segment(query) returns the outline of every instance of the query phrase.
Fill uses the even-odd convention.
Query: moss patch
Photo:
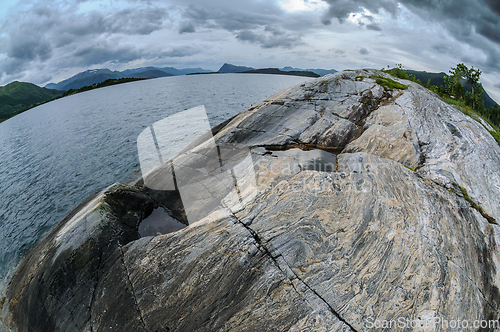
[[[486,213],[484,211],[482,207],[480,206],[470,198],[466,189],[462,187],[459,187],[464,199],[470,203],[472,207],[478,211],[484,218],[488,220],[488,222],[494,224],[498,225],[498,223],[490,216]]]
[[[474,208],[480,212],[481,213],[483,213],[484,212],[481,206],[480,206],[476,203],[470,198],[466,189],[462,187],[460,187],[460,189],[465,200],[469,202],[472,206]]]
[[[2,309],[4,304],[6,300],[6,296],[3,296],[1,300],[0,301],[0,310]]]
[[[489,131],[491,135],[492,135],[499,145],[500,145],[500,134],[498,132],[494,131],[490,131],[492,130]]]
[[[403,89],[403,90],[408,88],[408,86],[397,82],[391,79],[382,77],[383,76],[375,76],[377,75],[371,77],[376,80],[376,83],[381,85],[382,86],[383,86],[386,91],[392,91],[395,89]]]

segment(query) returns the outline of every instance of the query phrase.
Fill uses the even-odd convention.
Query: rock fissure
[[[262,147],[270,151],[285,151],[291,149],[297,148],[304,151],[318,150],[322,150],[329,153],[340,154],[344,147],[331,147],[325,146],[309,143],[304,143],[296,140],[292,143],[281,145],[262,145],[254,146],[254,148]]]
[[[134,289],[133,283],[131,281],[130,277],[130,273],[126,264],[123,251],[122,246],[119,246],[118,250],[119,249],[123,266],[126,274],[127,282],[130,286],[131,287],[132,297],[133,297],[137,312],[138,312],[141,323],[146,331],[150,331],[149,330],[144,319],[143,315],[136,297],[136,293]]]
[[[341,316],[324,298],[311,287],[304,282],[291,268],[286,261],[282,255],[273,256],[267,247],[263,243],[259,236],[252,228],[240,221],[238,217],[233,213],[232,214],[238,224],[242,225],[251,235],[262,252],[272,260],[274,265],[281,271],[286,275],[287,274],[280,265],[277,259],[281,257],[283,261],[287,266],[287,270],[291,272],[298,281],[303,285],[319,299],[323,304],[327,306],[330,312],[340,321],[349,327],[353,332],[357,332],[357,330],[343,318]],[[296,292],[302,297],[305,296],[291,283]]]
[[[485,295],[482,290],[477,284],[475,281],[470,278],[467,272],[463,267],[456,263],[451,259],[449,259],[449,261],[461,270],[462,270],[464,274],[472,285],[479,291],[484,300],[492,309],[497,310],[499,309],[492,304],[491,304]]]
[[[102,252],[98,257],[97,268],[95,272],[96,275],[95,278],[92,292],[91,301],[88,309],[89,311],[90,331],[93,332],[93,327],[92,310],[93,308],[96,295],[97,288],[99,281],[99,273],[101,265],[102,259]]]
[[[403,113],[407,121],[408,127],[415,135],[417,141],[417,146],[415,146],[415,149],[418,145],[418,152],[417,150],[418,158],[418,164],[415,168],[415,169],[419,169],[423,167],[424,166],[426,161],[425,154],[422,148],[422,146],[427,145],[423,143],[422,144],[418,134],[418,133],[411,124],[410,119],[407,114],[405,108],[400,104],[395,101],[395,104],[399,106]]]
[[[291,271],[297,280],[299,280],[301,284],[302,284],[327,306],[334,316],[349,327],[353,332],[357,332],[357,330],[350,324],[332,307],[320,294],[301,279],[293,270],[282,256],[281,257],[283,258],[283,262],[287,265],[289,271]]]
[[[462,198],[466,200],[470,204],[472,208],[476,209],[487,221],[491,224],[499,225],[497,221],[492,217],[486,213],[482,207],[469,197],[469,196],[466,189],[456,184],[452,185],[458,186],[462,194]]]
[[[78,331],[79,327],[74,317],[74,310],[72,310],[68,309],[69,315],[70,315],[70,319],[73,323]],[[62,307],[66,307],[66,304],[63,302],[57,297],[52,297],[54,300],[58,302],[61,306]],[[84,323],[84,325],[90,321],[90,319]],[[44,304],[45,310],[47,310],[45,305]],[[92,327],[91,330],[92,332]]]
[[[438,186],[452,193],[468,202],[471,208],[472,208],[479,212],[482,216],[482,217],[486,219],[488,223],[493,224],[498,226],[499,224],[495,219],[485,212],[483,208],[469,197],[466,189],[462,187],[455,183],[450,183],[453,189],[448,188],[444,185],[443,185],[432,179],[428,179],[423,177],[422,175],[415,171],[415,174],[421,179],[428,184],[432,183],[433,185]],[[457,193],[457,191],[461,192],[461,195]]]
[[[336,113],[332,111],[330,111],[331,115],[332,113],[333,115],[345,120],[349,121],[354,124],[352,121],[350,121],[348,117],[342,116],[337,113]]]

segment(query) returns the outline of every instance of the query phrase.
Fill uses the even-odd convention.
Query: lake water
[[[88,195],[115,182],[129,182],[141,176],[136,143],[138,135],[148,126],[165,117],[196,106],[204,104],[212,127],[256,103],[288,87],[304,82],[309,78],[288,76],[249,74],[221,74],[169,77],[129,83],[93,90],[57,100],[30,110],[0,124],[0,278],[0,297],[4,295],[9,271],[13,271],[21,258],[38,240]]]

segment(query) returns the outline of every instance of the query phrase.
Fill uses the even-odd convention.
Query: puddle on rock
[[[175,232],[187,226],[174,218],[169,215],[162,207],[156,209],[146,218],[139,224],[139,233],[141,237],[154,236]]]
[[[326,172],[334,172],[336,163],[336,154],[322,150],[318,149],[314,149],[305,151],[299,148],[292,148],[285,150],[273,150],[272,155],[280,157],[294,157],[298,162],[302,170],[312,170]]]

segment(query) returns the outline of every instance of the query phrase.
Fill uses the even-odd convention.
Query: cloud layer
[[[373,0],[324,0],[329,4],[329,8],[322,18],[324,24],[328,25],[335,19],[342,23],[346,21],[352,14],[362,14],[368,11],[377,14],[384,11],[390,14],[397,19],[401,11],[401,5],[428,23],[433,22],[437,23],[457,40],[474,48],[482,50],[487,57],[479,63],[488,70],[500,71],[500,2],[492,0]],[[372,24],[365,25],[367,29],[382,30],[380,26]]]
[[[380,67],[402,63],[415,69],[446,71],[452,65],[462,62],[481,68],[490,87],[497,89],[500,72],[500,3],[496,0],[316,0],[313,4],[306,0],[248,0],[244,1],[214,0],[209,2],[200,0],[81,0],[74,2],[67,0],[20,0],[4,17],[0,17],[0,84],[5,84],[15,79],[43,83],[51,79],[57,81],[89,68],[123,69],[147,65],[198,66],[214,69],[226,62],[257,67],[281,66],[337,68]]]

